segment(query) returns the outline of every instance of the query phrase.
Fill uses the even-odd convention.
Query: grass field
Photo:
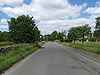
[[[19,61],[27,56],[38,49],[40,47],[35,46],[37,45],[32,44],[28,46],[25,46],[18,48],[14,50],[11,50],[9,51],[5,54],[0,53],[0,73],[1,73],[5,70],[10,67],[15,63]],[[46,43],[44,42],[41,42],[39,43],[41,47],[43,45]]]
[[[100,55],[100,42],[86,42],[84,43],[78,42],[74,44],[70,43],[60,43],[62,44],[70,47],[84,50],[90,52]]]

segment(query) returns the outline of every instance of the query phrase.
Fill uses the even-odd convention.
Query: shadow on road
[[[44,49],[46,47],[41,47],[41,49]]]

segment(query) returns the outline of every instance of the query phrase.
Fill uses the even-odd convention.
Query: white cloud
[[[0,22],[0,31],[8,31],[8,29],[7,20],[5,19],[1,19]]]
[[[45,34],[50,33],[55,30],[60,31],[64,30],[68,30],[70,27],[75,26],[79,26],[85,24],[90,24],[91,27],[95,26],[95,21],[94,17],[92,18],[93,17],[86,19],[88,18],[79,18],[81,15],[81,11],[82,13],[83,8],[87,6],[87,3],[85,3],[81,5],[73,5],[68,2],[68,0],[51,0],[53,1],[47,0],[33,0],[29,5],[22,3],[24,1],[22,1],[16,4],[22,4],[15,7],[2,7],[1,10],[2,11],[8,15],[10,17],[17,17],[18,15],[27,14],[25,15],[29,14],[30,16],[34,16],[34,17],[38,23],[37,23],[39,26],[40,31],[41,29],[42,34]],[[100,13],[99,11],[100,11],[99,7],[94,7],[96,8],[90,8],[86,9],[85,13],[93,14],[97,14],[96,15]],[[9,4],[15,4],[13,3],[6,3]],[[17,0],[13,0],[15,1]]]
[[[85,12],[91,14],[96,15],[100,14],[100,7],[89,7],[89,8],[85,10]]]
[[[8,5],[12,5],[10,6],[14,5],[18,5],[23,3],[23,0],[0,0],[0,6]]]
[[[42,33],[50,33],[55,30],[59,31],[68,30],[72,27],[76,26],[80,26],[85,24],[89,24],[90,27],[94,28],[95,26],[95,21],[96,20],[92,19],[87,18],[89,19],[83,18],[76,18],[78,19],[73,19],[59,20],[47,20],[41,21],[37,24],[39,24],[39,27],[42,31]],[[93,30],[92,29],[92,31],[93,31]]]
[[[100,1],[96,2],[96,3],[95,7],[89,7],[83,12],[86,13],[87,13],[91,15],[90,18],[94,19],[99,16],[100,16]]]
[[[0,29],[8,29],[8,25],[0,25]]]
[[[82,6],[85,7],[89,4],[86,3],[83,3]]]
[[[37,20],[44,19],[58,19],[58,18],[62,19],[71,18],[75,18],[80,16],[80,13],[85,4],[81,6],[74,5],[74,6],[69,3],[67,2],[69,1],[63,0],[55,0],[51,1],[47,0],[36,0],[32,2],[31,3],[30,5],[22,4],[21,6],[15,7],[5,7],[1,9],[4,13],[8,14],[8,16],[13,17],[15,17],[22,14],[28,14],[34,16]]]
[[[0,22],[0,24],[7,24],[7,20],[5,19],[1,19]]]
[[[16,8],[10,7],[5,7],[1,9],[1,10],[9,16],[12,17],[17,17],[19,15],[23,14],[27,14],[26,11],[27,10],[26,7],[26,5],[23,9],[23,7],[14,7]],[[24,5],[23,4],[23,6],[24,6]]]

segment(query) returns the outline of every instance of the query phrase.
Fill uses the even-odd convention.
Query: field
[[[84,43],[78,42],[74,44],[70,43],[61,43],[61,44],[74,48],[83,50],[94,53],[100,55],[100,42],[86,42]]]
[[[35,44],[31,44],[28,46],[23,46],[14,50],[11,50],[4,54],[2,53],[0,53],[0,74],[2,72],[13,65],[15,63],[19,61],[27,56],[38,49],[39,47],[38,48]],[[40,42],[39,45],[41,46],[45,44],[45,42]]]

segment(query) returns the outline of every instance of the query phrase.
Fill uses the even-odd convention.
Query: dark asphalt
[[[45,46],[35,52],[20,62],[14,66],[14,67],[7,71],[3,74],[1,75],[100,75],[100,63],[94,61],[86,57],[75,50],[74,50],[70,48],[68,48],[64,46],[62,46],[54,42],[47,42]]]

